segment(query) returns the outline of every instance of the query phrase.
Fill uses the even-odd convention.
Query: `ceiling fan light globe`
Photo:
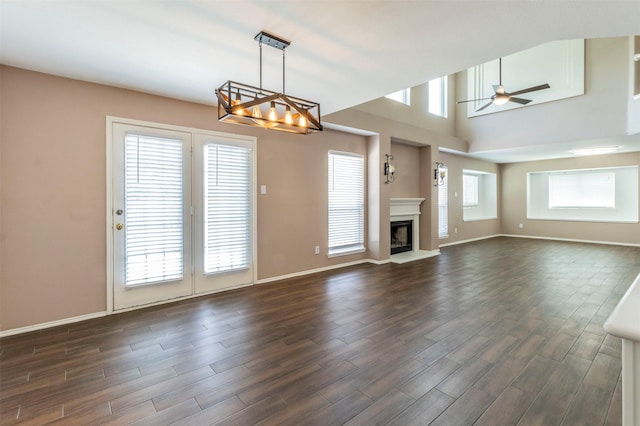
[[[506,95],[502,95],[498,94],[498,96],[497,94],[493,100],[493,103],[496,105],[503,105],[507,103],[509,101],[510,97]]]

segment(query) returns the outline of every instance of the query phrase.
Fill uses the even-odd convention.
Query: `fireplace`
[[[391,255],[411,251],[413,250],[412,240],[413,234],[413,220],[403,220],[399,221],[391,221]]]

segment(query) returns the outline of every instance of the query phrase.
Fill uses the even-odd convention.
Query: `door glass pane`
[[[205,274],[223,272],[248,268],[250,264],[250,226],[251,220],[250,211],[250,183],[251,177],[250,170],[251,150],[245,147],[216,144],[205,144],[204,149],[204,270]]]
[[[179,280],[183,278],[184,261],[183,206],[183,149],[181,140],[146,136],[137,134],[127,134],[125,140],[125,257],[126,281],[124,285],[131,286]]]

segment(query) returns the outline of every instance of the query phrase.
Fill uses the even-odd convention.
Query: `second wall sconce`
[[[395,177],[395,166],[390,162],[394,160],[394,159],[393,155],[387,154],[385,154],[386,160],[384,164],[384,174],[386,179],[385,182],[387,184],[393,181]]]
[[[444,185],[447,171],[447,167],[444,163],[436,162],[436,167],[434,171],[435,186],[440,186]]]

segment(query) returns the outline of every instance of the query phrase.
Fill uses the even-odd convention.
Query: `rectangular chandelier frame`
[[[323,130],[320,120],[320,105],[317,103],[264,89],[229,80],[215,91],[218,101],[218,119],[227,123],[241,124],[300,134],[307,134]]]

